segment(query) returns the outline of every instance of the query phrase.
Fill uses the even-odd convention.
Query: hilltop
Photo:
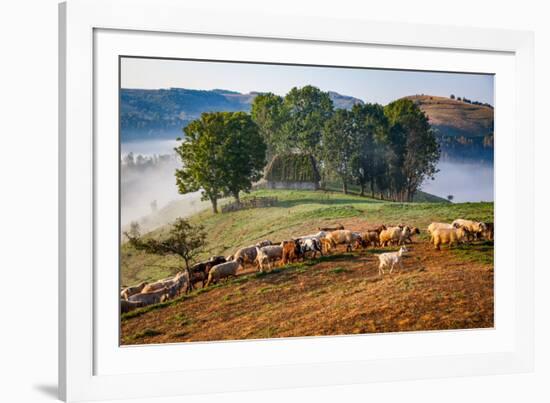
[[[494,120],[494,110],[490,106],[474,104],[443,97],[427,95],[416,95],[404,97],[416,103],[420,108],[429,118],[430,124],[437,130],[439,135],[454,137],[464,136],[469,138],[489,136],[493,134]]]

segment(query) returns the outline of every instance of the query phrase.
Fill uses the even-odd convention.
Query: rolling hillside
[[[488,136],[493,134],[494,119],[494,111],[490,106],[472,104],[444,97],[440,97],[427,95],[416,95],[404,97],[413,101],[428,115],[431,126],[437,129],[440,135],[453,137],[464,136],[470,138]]]
[[[342,247],[329,255],[277,268],[269,273],[259,273],[250,266],[238,272],[235,278],[207,288],[201,288],[170,301],[138,309],[122,316],[121,336],[123,344],[242,339],[440,329],[481,328],[493,326],[493,245],[487,241],[435,252],[428,242],[424,228],[432,221],[451,221],[457,217],[493,221],[493,203],[413,203],[409,204],[385,202],[337,193],[314,191],[260,191],[254,192],[252,196],[277,196],[279,201],[275,207],[244,210],[218,215],[205,211],[189,218],[192,222],[203,224],[208,234],[206,247],[199,259],[214,255],[229,255],[238,248],[265,239],[277,241],[294,236],[316,232],[319,226],[342,224],[353,231],[362,231],[369,225],[379,223],[393,224],[400,223],[417,226],[423,231],[410,247],[402,271],[382,277],[378,275],[376,254],[397,248],[370,248],[346,253]],[[123,284],[134,284],[142,281],[163,278],[180,270],[182,262],[174,257],[143,254],[123,243],[121,251],[121,274]],[[161,237],[168,228],[164,227],[147,236]]]
[[[402,222],[424,229],[432,221],[449,222],[458,217],[492,221],[493,211],[493,203],[406,203],[384,202],[374,199],[333,192],[316,191],[258,190],[245,197],[278,197],[278,204],[274,207],[237,211],[232,213],[214,214],[208,209],[189,217],[192,223],[203,225],[208,233],[207,245],[199,259],[206,258],[213,255],[230,255],[238,248],[267,238],[274,240],[285,239],[302,234],[316,232],[317,227],[342,222],[355,223],[359,221],[396,224]],[[180,269],[181,263],[177,257],[152,255],[136,251],[124,244],[121,251],[121,277],[123,285],[132,285],[144,280],[150,281],[165,277]],[[171,214],[177,217],[179,209],[184,207],[176,204],[168,207],[160,214]],[[161,236],[169,230],[166,225],[151,232],[151,236]]]

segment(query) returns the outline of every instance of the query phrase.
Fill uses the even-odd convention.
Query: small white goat
[[[408,250],[406,246],[402,246],[398,252],[390,252],[384,253],[377,255],[379,259],[379,275],[383,275],[385,269],[389,268],[391,274],[395,265],[399,265],[399,268],[402,269],[402,257]]]

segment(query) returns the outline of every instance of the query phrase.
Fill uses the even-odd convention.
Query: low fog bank
[[[421,188],[424,192],[430,193],[445,198],[449,195],[453,195],[453,202],[467,202],[494,201],[494,171],[493,164],[488,162],[470,162],[452,159],[443,159],[438,164],[439,172],[435,175],[435,180],[429,180],[424,182]]]
[[[175,218],[188,216],[209,207],[209,204],[200,200],[201,196],[199,192],[190,193],[183,195],[179,194],[176,185],[175,170],[181,165],[175,154],[143,154],[131,151],[121,154],[121,224],[123,232],[132,221],[138,221],[143,231],[149,231],[175,220]],[[124,144],[122,150],[128,150],[128,145]],[[140,150],[139,146],[132,149]],[[165,151],[161,147],[158,151]]]

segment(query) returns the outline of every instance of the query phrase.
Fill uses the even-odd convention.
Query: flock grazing
[[[128,312],[136,308],[170,300],[183,292],[189,292],[200,282],[204,288],[227,278],[236,276],[237,271],[247,266],[253,266],[261,272],[271,270],[276,263],[284,265],[309,258],[315,258],[318,253],[322,256],[336,250],[339,245],[343,245],[348,252],[354,249],[373,247],[402,246],[397,252],[377,253],[379,274],[383,276],[387,269],[391,274],[396,267],[402,269],[402,257],[408,253],[407,244],[413,243],[413,236],[420,234],[419,228],[403,224],[388,226],[382,224],[369,227],[362,232],[347,230],[343,226],[319,228],[317,233],[300,236],[277,242],[266,240],[238,249],[232,256],[214,256],[189,268],[189,275],[186,270],[178,272],[175,276],[149,283],[143,282],[135,286],[126,287],[121,290],[121,313]],[[480,239],[494,241],[494,224],[462,219],[457,219],[450,223],[432,222],[427,229],[430,240],[436,250],[440,250],[441,245],[452,246]]]

